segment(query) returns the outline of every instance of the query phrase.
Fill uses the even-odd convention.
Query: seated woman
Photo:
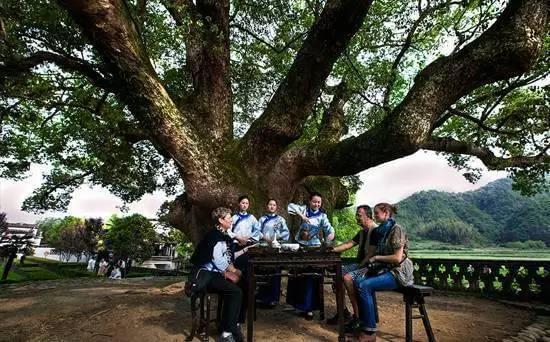
[[[321,194],[315,192],[310,194],[309,201],[307,206],[301,206],[291,203],[288,207],[289,213],[297,215],[301,217],[303,222],[295,237],[296,241],[303,245],[312,246],[318,246],[322,244],[319,236],[322,232],[327,241],[331,241],[335,238],[334,229],[331,225],[325,212],[321,210],[322,200]],[[319,287],[322,280],[320,277],[307,276],[298,278],[290,278],[288,282],[287,295],[287,303],[295,307],[298,311],[305,312],[305,318],[310,321],[313,317],[313,311],[319,309],[320,305]]]
[[[227,342],[234,341],[244,341],[243,336],[237,321],[243,317],[246,306],[242,306],[243,300],[243,290],[235,283],[244,280],[240,279],[242,275],[241,271],[234,266],[234,258],[232,252],[232,239],[227,233],[230,228],[232,223],[230,210],[223,207],[219,207],[212,212],[212,218],[215,228],[209,231],[199,243],[190,260],[194,267],[198,268],[197,277],[204,277],[206,280],[205,288],[210,292],[219,293],[223,294],[223,308],[221,322],[222,333],[219,340]],[[240,253],[246,253],[248,249],[244,248]],[[240,322],[244,322],[243,318]]]
[[[388,203],[379,203],[374,208],[374,217],[381,224],[371,233],[368,256],[373,255],[369,259],[369,273],[363,277],[358,277],[354,279],[355,286],[359,294],[358,301],[359,305],[360,333],[360,341],[376,341],[376,330],[375,309],[372,295],[375,291],[396,289],[400,286],[408,286],[413,284],[413,263],[407,256],[408,250],[408,240],[403,229],[393,218],[396,212],[396,208]]]
[[[117,266],[115,266],[112,271],[109,277],[109,279],[120,279],[122,278],[120,268]]]
[[[283,217],[276,214],[277,210],[277,202],[273,199],[269,199],[266,205],[267,214],[262,216],[259,220],[260,231],[264,240],[270,243],[275,239],[280,242],[283,241],[288,241],[290,236],[289,230],[287,226],[286,221]],[[276,276],[270,279],[270,284],[260,286],[256,298],[259,302],[273,307],[278,304],[280,296],[281,276]]]

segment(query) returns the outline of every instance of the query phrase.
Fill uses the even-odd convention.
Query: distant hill
[[[512,180],[504,178],[491,183],[477,190],[463,193],[452,193],[436,191],[425,191],[417,193],[398,203],[398,220],[406,229],[412,239],[425,239],[465,245],[493,245],[516,241],[538,240],[543,242],[550,247],[550,193],[546,192],[532,197],[524,197],[511,189]]]

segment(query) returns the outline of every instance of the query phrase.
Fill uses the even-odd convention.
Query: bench
[[[210,322],[215,322],[218,324],[220,322],[222,306],[222,295],[211,293],[206,291],[202,291],[199,293],[191,297],[191,309],[192,323],[190,335],[184,340],[188,342],[192,341],[197,333],[198,333],[200,340],[205,342],[209,341],[209,335],[208,331]],[[217,308],[216,317],[213,321],[210,317],[212,296],[218,296],[217,301]],[[197,310],[199,314],[197,317]],[[197,307],[197,301],[199,302]],[[217,328],[219,330],[218,325]]]
[[[425,307],[424,297],[429,296],[433,293],[433,288],[426,286],[413,284],[413,285],[405,287],[401,287],[393,291],[403,294],[403,299],[405,303],[406,324],[406,342],[413,342],[413,328],[412,319],[422,319],[423,323],[429,342],[435,342],[435,338],[432,330],[427,311]],[[413,315],[412,309],[417,307],[419,311],[419,315]]]
[[[433,288],[421,285],[414,284],[406,287],[400,287],[392,291],[403,294],[403,300],[405,303],[405,320],[406,342],[413,342],[413,319],[422,319],[423,323],[429,342],[436,342],[425,305],[424,297],[430,296],[433,292]],[[378,324],[379,318],[378,309],[375,292],[373,298],[375,310],[375,320]],[[320,300],[321,304],[321,320],[324,319],[324,298],[322,287],[321,289],[321,296]],[[331,275],[328,281],[323,281],[321,287],[325,284],[333,284],[333,275]],[[417,308],[419,311],[419,315],[413,315],[413,308]]]

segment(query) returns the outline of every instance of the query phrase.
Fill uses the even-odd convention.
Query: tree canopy
[[[89,0],[27,1],[5,0],[0,7],[0,177],[23,178],[31,163],[45,163],[51,167],[42,184],[24,203],[25,210],[66,209],[73,191],[83,183],[102,185],[128,203],[158,189],[179,197],[168,206],[171,222],[196,242],[212,207],[233,203],[238,195],[246,192],[253,197],[253,212],[270,196],[284,204],[299,197],[303,191],[321,187],[330,207],[342,207],[348,200],[340,178],[425,149],[446,153],[451,164],[464,170],[465,176],[475,181],[479,171],[467,168],[467,158],[478,157],[489,169],[508,170],[516,180],[516,187],[530,194],[547,185],[544,176],[549,170],[550,115],[548,77],[550,37],[548,33],[548,0],[439,0],[375,1],[339,0],[251,1],[237,0]]]
[[[70,216],[63,218],[47,218],[37,223],[38,229],[42,232],[44,241],[60,255],[60,259],[69,261],[71,256],[75,256],[78,262],[84,253],[87,258],[96,253],[103,224],[101,219],[94,219],[92,218],[86,219]]]
[[[125,217],[112,216],[107,224],[108,230],[104,237],[107,250],[112,250],[117,258],[130,258],[138,262],[142,262],[149,259],[154,253],[155,244],[161,242],[151,222],[146,218],[138,214]]]

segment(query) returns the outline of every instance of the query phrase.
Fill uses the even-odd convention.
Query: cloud
[[[447,164],[445,158],[429,151],[419,151],[413,155],[393,161],[365,171],[360,174],[361,180],[365,183],[356,196],[356,204],[368,204],[373,205],[380,202],[395,203],[417,192],[425,190],[435,190],[451,192],[462,192],[476,189],[492,181],[506,176],[505,172],[488,171],[482,167],[481,162],[474,162],[474,167],[481,167],[485,170],[480,180],[474,184],[467,181],[458,171]]]

